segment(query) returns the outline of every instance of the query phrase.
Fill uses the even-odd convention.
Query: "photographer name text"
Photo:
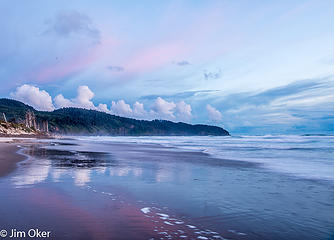
[[[51,231],[46,231],[35,228],[33,228],[26,231],[27,230],[22,230],[12,229],[9,231],[5,230],[1,230],[0,233],[0,237],[5,238],[5,237],[12,238],[47,238],[51,237]]]

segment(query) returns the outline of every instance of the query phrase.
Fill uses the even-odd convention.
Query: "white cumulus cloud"
[[[76,99],[75,100],[75,101],[78,105],[79,106],[83,108],[90,109],[94,109],[96,108],[91,100],[94,96],[94,93],[90,90],[88,86],[79,86],[77,92],[78,94]]]
[[[58,108],[71,107],[75,107],[88,109],[97,110],[97,108],[92,101],[91,101],[94,96],[94,93],[90,90],[88,86],[79,86],[77,90],[77,97],[73,99],[67,99],[61,94],[57,95],[54,99],[55,105]]]
[[[210,120],[214,121],[218,121],[222,120],[222,116],[221,112],[217,110],[217,109],[213,107],[209,104],[207,104],[206,107],[207,112]]]
[[[50,111],[61,108],[72,107],[95,110],[124,117],[144,119],[150,120],[155,118],[171,120],[178,120],[182,121],[189,120],[192,116],[192,110],[191,106],[183,101],[177,103],[167,101],[160,97],[157,97],[152,104],[151,109],[145,110],[143,103],[136,101],[132,106],[122,99],[117,101],[112,101],[110,108],[104,103],[100,103],[96,106],[92,100],[95,95],[88,86],[79,86],[77,90],[77,96],[71,99],[65,98],[62,94],[58,94],[53,100],[49,94],[49,93],[36,87],[25,84],[17,88],[15,92],[11,94],[12,97],[18,100],[26,103],[34,107],[39,110],[43,110]],[[221,118],[221,114],[216,110],[208,109],[212,112],[211,115],[215,115],[214,119]]]
[[[112,101],[111,112],[117,115],[125,117],[129,117],[132,116],[132,110],[129,104],[127,104],[124,100],[120,100],[116,102],[114,101]]]
[[[53,111],[54,109],[51,96],[50,97],[49,93],[44,90],[41,90],[37,87],[26,84],[23,85],[19,87],[18,87],[14,93],[11,93],[11,96],[15,99],[23,102],[30,105],[38,110],[47,111]]]
[[[181,101],[176,104],[176,108],[177,116],[181,119],[182,119],[186,120],[191,118],[192,116],[192,110],[191,106],[183,101]]]
[[[137,102],[133,103],[133,110],[131,107],[125,100],[113,101],[112,102],[110,109],[109,109],[107,104],[101,102],[99,105],[95,106],[92,100],[95,94],[90,90],[88,86],[79,86],[77,92],[76,98],[71,99],[67,99],[61,94],[57,95],[54,99],[54,101],[56,108],[71,107],[83,108],[88,109],[96,110],[124,117],[132,117],[149,118],[148,113],[145,111],[143,103]]]
[[[97,108],[98,111],[107,112],[105,113],[110,113],[110,109],[109,111],[107,104],[104,104],[100,103]]]
[[[145,111],[143,103],[141,103],[137,101],[133,104],[133,116],[136,117],[137,117],[141,118],[146,116],[149,114]]]
[[[75,107],[75,105],[71,100],[64,98],[65,97],[61,94],[57,95],[54,99],[54,103],[56,108],[73,107]]]
[[[153,111],[159,116],[157,117],[166,118],[175,118],[174,111],[175,107],[176,109],[176,104],[173,102],[169,102],[165,100],[160,97],[158,97],[155,101],[153,108]]]

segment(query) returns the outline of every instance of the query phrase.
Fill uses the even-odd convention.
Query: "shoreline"
[[[7,142],[1,142],[0,140],[0,153],[1,151],[0,158],[0,177],[4,177],[11,173],[12,172],[17,168],[17,163],[22,161],[26,159],[26,157],[25,156],[18,153],[19,147],[17,142],[11,142],[10,140]]]
[[[51,139],[55,137],[51,135],[39,134],[16,134],[18,135],[14,134],[6,134],[0,133],[0,139],[3,138],[30,138],[47,139]]]

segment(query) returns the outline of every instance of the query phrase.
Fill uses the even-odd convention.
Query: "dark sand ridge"
[[[17,161],[18,162],[24,160],[25,158],[24,156],[17,153],[19,149],[19,148],[16,143],[6,143],[0,142],[0,177],[6,176],[7,175],[16,168]]]

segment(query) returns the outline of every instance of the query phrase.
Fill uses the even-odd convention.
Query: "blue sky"
[[[42,110],[48,110],[71,106],[95,109],[118,115],[146,119],[158,118],[195,123],[213,124],[225,127],[234,134],[334,133],[334,32],[333,1],[193,1],[51,1],[33,0],[28,2],[1,0],[0,5],[1,12],[0,19],[1,34],[0,51],[0,96],[18,99]]]

